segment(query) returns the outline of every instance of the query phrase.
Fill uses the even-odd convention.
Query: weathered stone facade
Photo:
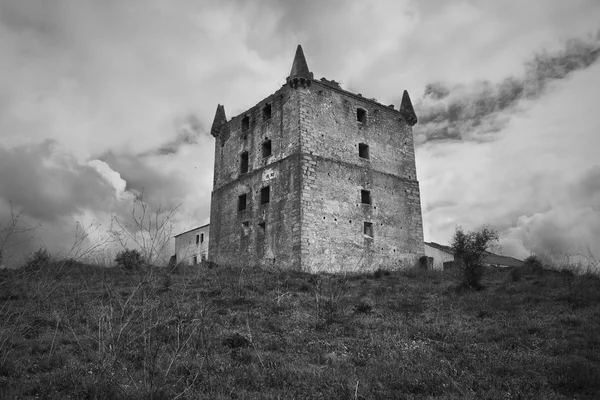
[[[333,272],[373,270],[379,268],[394,269],[413,264],[416,258],[424,254],[419,186],[416,177],[412,127],[417,121],[406,91],[399,110],[342,90],[337,83],[323,79],[314,80],[299,45],[287,84],[246,112],[227,121],[223,107],[219,104],[211,132],[216,139],[215,152],[214,188],[212,193],[209,259],[219,264],[276,266],[313,272],[324,271]]]

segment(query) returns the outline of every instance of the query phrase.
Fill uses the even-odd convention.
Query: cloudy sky
[[[12,203],[26,225],[41,224],[28,246],[46,245],[51,251],[72,244],[76,222],[108,225],[111,215],[126,212],[132,191],[141,190],[169,205],[181,204],[175,227],[179,232],[208,222],[214,146],[209,130],[217,103],[224,104],[229,117],[240,113],[279,88],[289,72],[296,45],[302,43],[310,69],[319,77],[341,81],[343,88],[398,105],[404,88],[410,92],[420,122],[413,128],[417,145],[417,172],[421,187],[425,240],[447,243],[458,224],[470,230],[487,223],[500,231],[504,253],[520,257],[564,249],[588,247],[600,255],[600,3],[596,0],[394,1],[90,0],[0,0],[0,220],[5,219]]]

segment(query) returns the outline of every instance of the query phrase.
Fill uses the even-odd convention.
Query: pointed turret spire
[[[311,80],[313,79],[313,75],[310,71],[303,52],[301,45],[298,45],[293,62],[289,77],[288,76],[287,81],[295,88],[298,84],[305,85],[310,85]]]
[[[400,107],[399,111],[404,117],[406,121],[410,126],[414,126],[417,122],[417,117],[414,111],[408,92],[404,90]]]
[[[224,107],[223,105],[218,104],[217,108],[211,129],[211,135],[215,138],[219,136],[221,129],[222,125],[226,124],[227,120],[225,112]]]
[[[297,48],[291,70],[290,77],[300,77],[311,78],[311,76],[301,45],[298,45]]]

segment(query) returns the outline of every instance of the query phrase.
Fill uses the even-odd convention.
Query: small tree
[[[454,234],[451,245],[455,255],[455,261],[457,262],[460,275],[460,286],[470,289],[481,289],[480,282],[483,276],[483,259],[488,252],[499,239],[498,234],[495,230],[485,227],[478,231],[470,231],[465,233],[461,227],[457,227]]]

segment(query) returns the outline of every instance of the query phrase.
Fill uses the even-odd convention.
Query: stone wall
[[[210,259],[220,264],[273,266],[301,269],[312,272],[325,271],[329,272],[373,270],[379,268],[394,269],[412,265],[424,252],[419,188],[416,176],[412,129],[397,110],[344,91],[332,85],[313,80],[292,88],[287,85],[246,112],[234,117],[221,128],[215,144],[215,173],[211,210],[211,224]],[[270,203],[261,204],[261,190],[269,185]],[[241,155],[248,152],[248,172],[241,172]],[[239,196],[246,193],[246,208],[241,211],[238,206]],[[359,157],[359,144],[368,146],[368,157]],[[269,140],[271,155],[263,158],[262,147]],[[270,118],[264,119],[265,104],[270,104]],[[362,191],[369,191],[370,204],[365,204]],[[357,121],[357,108],[362,110],[362,121]],[[365,222],[371,225],[365,235]]]
[[[300,167],[297,99],[294,92],[284,87],[246,112],[235,117],[227,123],[225,140],[217,139],[215,155],[215,183],[212,195],[211,214],[211,233],[210,258],[219,264],[238,265],[259,265],[266,266],[277,265],[284,268],[300,268]],[[248,152],[248,172],[241,172],[241,154]],[[269,202],[261,205],[261,190],[269,186]],[[263,144],[270,140],[271,156],[263,157]],[[246,208],[239,211],[239,196],[246,193]],[[270,118],[264,119],[264,106],[270,104]],[[243,130],[242,120],[248,118],[248,128]]]
[[[417,257],[424,253],[419,187],[416,177],[412,129],[395,110],[340,90],[314,82],[309,88],[297,89],[301,95],[302,163],[302,262],[304,270],[333,272],[374,270],[378,268],[391,269],[412,265]],[[368,144],[368,158],[359,158],[359,144]],[[363,204],[361,190],[369,191],[370,204]],[[365,123],[357,120],[358,108],[366,112]],[[365,235],[365,222],[371,224],[372,235]]]

